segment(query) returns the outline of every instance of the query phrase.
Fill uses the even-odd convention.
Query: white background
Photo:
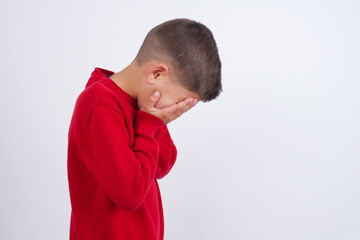
[[[173,18],[184,17],[199,21],[210,28],[217,42],[223,67],[223,93],[213,102],[201,103],[168,126],[179,153],[177,161],[169,174],[159,181],[163,201],[166,240],[220,240],[224,239],[273,240],[351,240],[360,239],[360,115],[359,111],[360,97],[360,57],[360,1],[221,1],[132,1],[39,1],[11,0],[0,3],[1,32],[0,45],[0,159],[0,239],[8,240],[15,239],[68,239],[71,210],[67,178],[67,135],[75,101],[96,66],[118,72],[132,61],[148,31],[156,25]]]

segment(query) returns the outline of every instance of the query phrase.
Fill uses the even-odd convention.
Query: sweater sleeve
[[[155,176],[155,172],[157,167],[159,156],[159,145],[154,136],[156,130],[165,124],[160,119],[148,113],[142,111],[138,111],[134,126],[134,144],[130,148],[128,132],[122,113],[113,109],[111,106],[103,105],[99,105],[93,109],[87,128],[85,141],[81,152],[82,158],[85,164],[98,182],[107,193],[112,201],[117,205],[128,210],[136,210],[143,202]]]
[[[168,130],[167,125],[164,125],[157,130],[155,134],[155,137],[159,144],[159,161],[157,169],[155,175],[157,179],[160,179],[166,176],[172,168],[175,163],[177,156],[177,151],[176,146],[175,146]]]

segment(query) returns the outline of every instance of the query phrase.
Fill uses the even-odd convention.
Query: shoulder
[[[117,112],[122,113],[125,106],[125,103],[118,97],[116,92],[115,92],[106,84],[102,81],[98,81],[90,86],[83,90],[79,96],[78,101],[83,103],[87,105],[88,108],[93,109],[98,108],[96,107],[103,106],[101,107],[107,106]]]
[[[113,88],[108,81],[109,80],[104,80],[98,82],[94,84],[94,91],[97,98],[98,104],[102,105],[106,105],[111,107],[116,111],[124,112],[123,111],[127,106],[126,101],[119,96],[119,95]]]

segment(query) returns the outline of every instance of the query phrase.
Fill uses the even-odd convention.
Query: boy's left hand
[[[160,97],[160,92],[158,95],[152,94],[148,102],[146,102],[140,110],[147,112],[159,118],[166,124],[176,119],[182,115],[184,113],[196,105],[198,101],[197,100],[192,98],[188,98],[178,103],[173,104],[160,109],[155,107],[156,102],[157,102]]]

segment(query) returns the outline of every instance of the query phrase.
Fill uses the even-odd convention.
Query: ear
[[[147,82],[152,85],[153,84],[154,84],[156,80],[160,80],[163,75],[163,77],[169,75],[169,68],[166,64],[162,63],[157,63],[159,64],[154,65],[149,71],[147,75]]]

